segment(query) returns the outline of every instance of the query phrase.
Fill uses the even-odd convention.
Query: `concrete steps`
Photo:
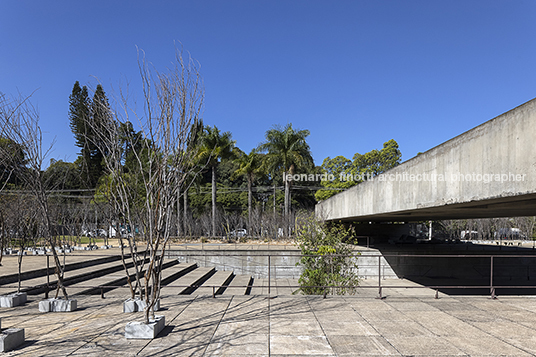
[[[102,264],[113,262],[120,262],[121,258],[119,255],[112,255],[112,256],[97,258],[88,257],[88,259],[80,262],[70,263],[66,264],[64,270],[65,274],[80,269],[90,267],[99,266]],[[21,273],[21,280],[29,280],[34,278],[43,277],[46,279],[47,272],[46,265],[46,256],[42,256],[44,268],[28,270]],[[0,285],[16,284],[18,281],[18,273],[13,274],[8,274],[0,276]],[[52,276],[55,267],[53,257],[49,256],[49,272]],[[23,260],[22,264],[23,270],[27,262],[24,260],[29,260],[25,257]],[[59,256],[60,260],[62,260],[63,256]]]
[[[215,268],[211,267],[202,267],[195,269],[171,283],[170,286],[163,286],[161,294],[172,295],[187,295],[192,293],[201,285],[212,276],[216,272]]]
[[[223,293],[223,295],[227,296],[232,295],[249,295],[254,281],[252,277],[248,275],[235,275],[235,276]]]
[[[172,284],[176,280],[185,275],[189,273],[197,268],[197,263],[180,263],[167,268],[162,271],[162,280],[161,284],[164,285]]]
[[[97,264],[77,264],[69,270],[65,271],[63,280],[66,287],[79,283],[85,283],[93,279],[104,276],[121,274],[124,276],[122,261],[118,259],[98,259],[91,262]],[[26,292],[30,295],[37,295],[45,292],[47,288],[47,276],[31,277],[36,275],[40,275],[41,268],[37,274],[26,274],[29,278],[21,280],[21,286],[27,286],[20,290]],[[16,292],[16,288],[13,288],[18,282],[6,284],[8,287],[0,287],[0,295]],[[53,289],[57,282],[56,276],[52,267],[49,271],[49,286]],[[127,262],[127,267],[132,268],[133,264],[128,257]]]
[[[202,284],[195,292],[196,295],[214,295],[221,295],[226,289],[229,283],[233,280],[234,276],[233,272],[229,271],[216,271],[213,275]]]
[[[215,286],[214,294],[237,295],[249,294],[252,289],[253,281],[252,277],[248,275],[236,275],[230,271],[218,271],[213,267],[198,267],[196,263],[181,263],[177,260],[166,259],[162,267],[162,295],[211,295]],[[86,261],[66,265],[64,276],[64,282],[69,296],[84,295],[98,295],[102,293],[109,293],[113,295],[123,295],[127,296],[131,293],[127,287],[127,279],[120,256],[115,255],[109,257],[92,259],[90,258]],[[38,295],[47,292],[47,281],[46,268],[41,268],[29,271],[22,273],[21,291],[26,292],[30,295]],[[0,295],[10,294],[17,291],[17,274],[8,274],[0,277]],[[49,270],[49,283],[51,296],[55,295],[55,287],[57,280],[54,274],[54,267],[51,263]],[[128,256],[125,260],[129,270],[131,282],[135,282],[135,274],[132,261]],[[144,263],[149,263],[147,258]]]
[[[73,285],[69,285],[67,290],[70,295],[90,295],[101,294],[101,291],[105,293],[115,289],[114,286],[118,287],[127,284],[127,278],[124,271],[120,271],[115,273],[83,281]],[[165,270],[165,269],[179,264],[178,260],[173,260],[163,263],[162,269]],[[136,275],[134,269],[129,269],[130,279],[134,283]],[[125,288],[120,289],[125,291],[126,295],[129,295],[129,289]],[[107,286],[104,288],[99,288],[99,286]],[[147,258],[146,263],[150,260]]]

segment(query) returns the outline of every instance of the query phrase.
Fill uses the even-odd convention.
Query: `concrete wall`
[[[440,218],[468,218],[536,215],[536,100],[532,100],[405,162],[379,178],[362,183],[317,204],[316,213],[318,218],[328,220],[394,220],[403,221]],[[471,175],[471,181],[460,180],[460,175]],[[502,181],[505,177],[496,175],[508,175],[508,180]],[[484,173],[490,180],[485,181]]]
[[[297,265],[301,256],[300,250],[283,250],[279,251],[271,249],[266,251],[258,250],[253,251],[237,250],[206,250],[202,251],[182,250],[176,250],[168,251],[166,257],[173,259],[179,259],[179,262],[196,263],[201,267],[213,267],[220,271],[232,271],[236,274],[245,275],[250,275],[257,279],[263,278],[264,279],[268,278],[268,263],[270,263],[270,273],[272,279],[279,278],[287,278],[298,279],[302,271],[302,267]],[[382,277],[387,278],[398,278],[383,256],[379,258],[380,253],[373,248],[360,251],[363,256],[357,257],[359,277],[373,278],[378,276],[378,259],[381,259],[381,267]],[[268,261],[268,255],[270,255],[270,261]]]

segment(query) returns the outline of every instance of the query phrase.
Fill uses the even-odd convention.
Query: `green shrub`
[[[358,282],[357,254],[353,252],[352,247],[342,242],[352,238],[353,233],[351,229],[346,229],[341,225],[325,226],[311,219],[299,228],[297,236],[297,242],[303,256],[298,264],[303,266],[303,272],[299,279],[300,291],[305,294],[315,295],[332,293],[341,295],[355,293]]]

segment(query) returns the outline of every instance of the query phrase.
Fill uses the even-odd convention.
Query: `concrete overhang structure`
[[[407,222],[425,220],[536,216],[536,99],[533,99],[452,139],[417,156],[388,171],[317,204],[315,210],[316,218],[327,221],[342,221]]]

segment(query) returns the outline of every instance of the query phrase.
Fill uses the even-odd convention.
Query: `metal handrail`
[[[521,254],[517,255],[509,254],[374,254],[361,253],[357,254],[327,254],[323,257],[335,257],[360,258],[367,257],[378,258],[378,286],[365,286],[359,285],[351,286],[343,285],[309,286],[303,287],[299,285],[285,285],[285,288],[314,288],[329,289],[333,288],[358,289],[378,288],[378,298],[383,299],[382,289],[391,288],[423,288],[434,289],[436,298],[438,297],[438,289],[490,289],[490,294],[492,299],[496,298],[495,290],[499,288],[504,289],[535,289],[536,285],[496,285],[493,280],[494,276],[494,259],[499,258],[536,258],[536,254]],[[490,259],[490,285],[421,285],[417,286],[411,285],[382,285],[382,269],[381,259],[388,257],[408,257],[431,258],[469,258]],[[267,257],[268,263],[267,267],[268,273],[268,286],[262,286],[268,288],[268,295],[271,295],[272,281],[272,269],[271,258],[275,256],[280,257],[285,257],[285,256],[297,258],[308,257],[321,257],[317,255],[289,254],[283,254],[279,251],[277,254],[261,253],[254,252],[253,256],[260,257]],[[189,257],[212,257],[231,256],[242,257],[244,255],[228,254],[230,252],[225,250],[218,254],[207,254],[207,252],[196,252],[171,249],[173,250],[166,250],[166,253],[181,252],[180,256]],[[129,288],[129,285],[77,285],[77,288],[94,289],[100,289],[103,298],[105,289]],[[172,283],[163,286],[165,287],[188,288],[194,288],[205,287],[213,289],[213,296],[215,297],[214,290],[224,287],[229,287],[229,285],[176,285]],[[45,284],[32,286],[28,285],[21,285],[20,288],[29,289],[45,289],[52,292],[57,286],[55,282],[51,283],[48,279],[51,274],[47,274],[47,283]],[[253,285],[233,285],[233,288],[251,288],[256,287]],[[3,288],[11,288],[18,289],[20,285],[0,285]],[[85,254],[67,253],[67,256],[89,256]],[[108,254],[91,254],[92,257],[107,256],[111,256]],[[35,255],[34,257],[40,256],[49,258],[51,254],[45,254],[41,255]]]

